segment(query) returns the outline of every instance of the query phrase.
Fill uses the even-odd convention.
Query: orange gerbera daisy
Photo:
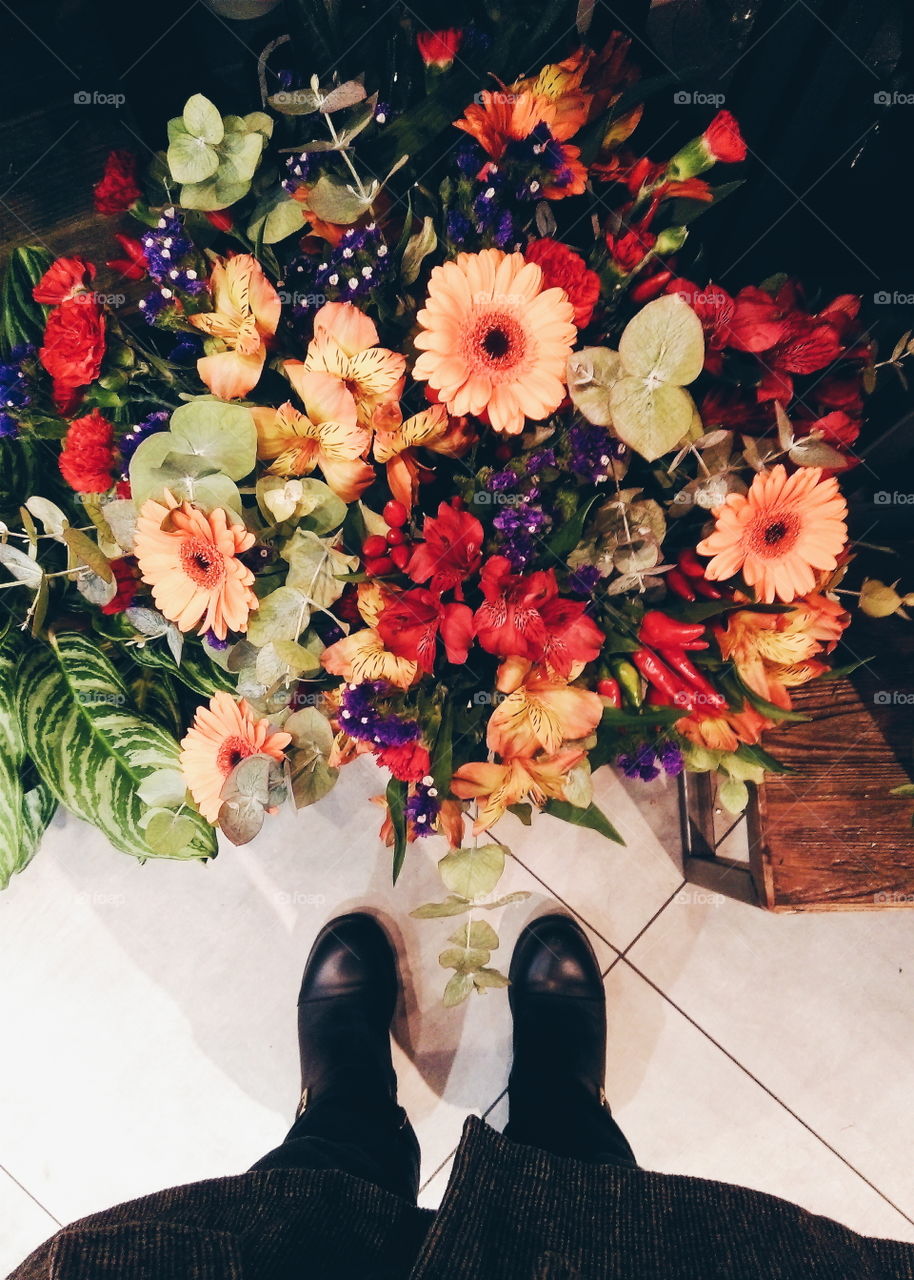
[[[847,506],[834,476],[823,479],[821,468],[801,468],[789,476],[781,464],[756,476],[747,494],[729,494],[724,504],[713,512],[716,522],[715,530],[696,547],[701,554],[712,557],[705,571],[708,579],[726,579],[741,571],[746,583],[755,589],[758,600],[770,604],[777,598],[786,603],[815,590],[817,570],[831,570],[837,566],[837,558],[847,541]]]
[[[454,415],[487,413],[494,429],[511,434],[520,434],[527,418],[542,420],[558,407],[565,395],[564,370],[576,336],[573,306],[563,288],[544,289],[540,265],[526,262],[521,254],[490,248],[476,254],[460,253],[455,260],[436,266],[431,274],[426,305],[417,315],[421,329],[414,342],[420,352],[412,376],[427,381]]]
[[[266,718],[257,719],[246,700],[235,701],[227,691],[219,691],[212,697],[208,706],[198,706],[192,726],[181,742],[180,765],[184,778],[201,814],[211,823],[216,824],[222,802],[221,792],[227,777],[242,760],[254,754],[266,754],[278,761],[282,759],[284,748],[292,741],[289,733],[272,730]]]
[[[181,503],[166,489],[163,503],[148,498],[139,512],[134,549],[142,579],[151,586],[155,606],[184,632],[199,624],[198,635],[210,631],[223,640],[229,631],[246,631],[248,614],[259,606],[252,588],[254,574],[237,556],[251,547],[256,539],[241,523],[232,523],[226,511],[218,507],[208,514],[187,501]]]

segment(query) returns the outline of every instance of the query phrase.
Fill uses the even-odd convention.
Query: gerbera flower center
[[[503,313],[491,313],[480,317],[470,329],[465,347],[465,353],[469,364],[485,372],[490,376],[508,373],[516,368],[524,359],[527,353],[527,338],[523,327],[513,316]]]
[[[775,513],[766,513],[750,527],[748,540],[752,551],[758,556],[770,558],[782,556],[792,548],[798,537],[800,529],[800,520],[797,514],[787,512]]]
[[[180,556],[182,569],[198,587],[211,590],[222,582],[225,576],[225,561],[222,552],[211,542],[201,537],[185,539],[181,547]]]
[[[219,748],[216,761],[218,769],[223,776],[228,776],[237,765],[253,753],[252,747],[245,739],[238,735],[227,737]]]

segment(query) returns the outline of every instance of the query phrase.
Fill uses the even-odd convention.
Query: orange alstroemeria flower
[[[391,597],[378,582],[360,583],[358,590],[358,610],[367,626],[347,636],[325,649],[321,656],[321,663],[327,671],[354,683],[385,679],[400,688],[409,688],[417,678],[420,669],[416,661],[400,657],[387,650],[377,627],[378,620]]]
[[[214,395],[226,400],[246,396],[258,382],[266,359],[267,343],[274,336],[280,318],[281,304],[278,294],[265,276],[257,260],[250,254],[241,254],[215,262],[210,280],[215,311],[188,316],[189,322],[207,336],[220,349],[197,360],[197,370],[201,379]]]
[[[478,96],[478,101],[467,107],[464,116],[455,122],[455,127],[471,135],[494,162],[501,159],[509,143],[526,139],[538,125],[545,124],[557,139],[562,150],[564,166],[572,175],[571,180],[563,187],[544,187],[541,194],[545,199],[555,199],[583,193],[586,185],[587,170],[580,160],[580,149],[564,141],[579,129],[583,119],[573,111],[560,110],[559,104],[548,97],[525,90],[519,93],[483,90]]]
[[[528,799],[540,808],[550,798],[563,799],[565,783],[569,773],[583,758],[585,753],[580,750],[564,750],[553,756],[536,759],[519,757],[500,763],[470,762],[457,770],[451,780],[451,791],[460,799],[475,799],[483,802],[474,825],[474,834],[478,835],[487,830],[513,805]]]
[[[726,752],[736,751],[742,742],[751,745],[759,742],[763,733],[773,727],[774,722],[768,719],[747,704],[742,712],[728,711],[720,715],[703,716],[691,715],[675,722],[675,729],[695,745]]]
[[[489,719],[487,730],[487,746],[503,757],[532,756],[541,749],[549,754],[555,753],[565,742],[582,740],[595,730],[602,716],[603,703],[600,697],[595,693],[537,673],[530,676],[517,688],[496,705]]]
[[[422,448],[451,457],[460,457],[473,443],[475,436],[467,427],[464,419],[451,419],[444,405],[436,404],[404,421],[398,402],[391,402],[381,406],[375,411],[373,422],[375,433],[373,453],[376,461],[385,465],[389,487],[394,497],[410,511],[416,499],[420,475],[424,470],[416,455],[416,449]]]
[[[355,399],[340,381],[324,373],[308,373],[299,378],[298,390],[305,404],[305,413],[300,413],[289,401],[278,408],[256,407],[251,410],[257,430],[259,459],[272,460],[268,472],[282,476],[310,474],[317,466],[332,490],[347,503],[355,502],[375,478],[374,469],[362,458],[370,445],[370,431],[358,423]]]
[[[308,373],[323,372],[331,375],[352,393],[357,407],[359,422],[368,427],[376,407],[391,400],[398,400],[405,371],[405,358],[402,354],[378,347],[379,335],[372,320],[352,304],[328,302],[315,314],[314,333],[304,361],[285,361],[282,369],[300,395],[302,381]]]
[[[558,140],[568,140],[587,122],[592,95],[581,87],[593,57],[592,51],[581,45],[572,55],[562,61],[544,66],[537,75],[519,79],[509,87],[513,93],[528,91],[536,97],[544,98],[550,103],[554,113],[551,131]]]

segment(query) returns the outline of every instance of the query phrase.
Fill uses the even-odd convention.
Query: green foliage
[[[169,121],[167,163],[172,180],[181,184],[180,202],[187,210],[216,211],[235,203],[247,194],[272,132],[272,119],[263,112],[254,112],[244,117],[232,115],[222,118],[217,108],[203,95],[198,93],[189,98],[182,115]]]
[[[169,430],[157,433],[143,441],[133,455],[130,465],[131,490],[134,503],[139,507],[149,498],[161,499],[166,488],[178,499],[191,501],[209,511],[217,506],[241,512],[241,499],[234,482],[247,476],[255,467],[257,442],[256,429],[250,411],[243,406],[203,396],[182,405],[172,415]]]
[[[32,291],[54,259],[54,255],[43,246],[24,246],[11,250],[0,287],[0,356],[7,357],[12,349],[22,344],[37,344],[42,337],[49,308],[34,301]]]
[[[139,785],[154,771],[177,766],[178,742],[157,723],[139,714],[119,673],[94,642],[82,634],[66,633],[57,636],[52,644],[29,647],[18,667],[18,704],[25,747],[51,791],[73,813],[96,826],[119,849],[141,859],[153,856],[204,858],[216,855],[215,832],[198,814],[189,814],[182,845],[163,852],[148,839],[143,824],[151,810],[138,796]]]
[[[11,629],[0,641],[0,889],[7,887],[12,876],[23,869],[35,855],[42,835],[56,808],[56,801],[47,785],[39,779],[27,782],[28,762],[20,725],[17,704],[19,696],[17,666],[23,647],[22,633]]]
[[[565,822],[594,830],[609,840],[621,844],[626,842],[596,804],[592,803],[585,808],[573,805],[566,801],[551,799],[545,803],[542,811]]]

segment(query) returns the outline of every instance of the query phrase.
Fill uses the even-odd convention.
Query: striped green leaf
[[[137,786],[152,772],[178,765],[178,742],[157,723],[138,714],[121,676],[93,641],[78,633],[59,634],[51,645],[32,645],[19,666],[19,712],[26,748],[58,799],[72,812],[98,828],[119,849],[141,859],[160,856],[147,842],[142,825],[147,808],[137,794]],[[199,815],[191,814],[195,835],[181,852],[169,855],[182,858],[206,858],[216,854],[215,831]]]
[[[44,782],[27,789],[23,782],[27,764],[18,717],[16,693],[16,667],[23,643],[21,633],[12,629],[0,641],[0,889],[7,887],[12,876],[23,869],[35,855],[44,830],[56,807],[56,801]]]
[[[9,257],[0,290],[0,353],[5,356],[16,346],[28,343],[38,344],[43,334],[45,321],[49,308],[33,301],[32,290],[53,261],[53,253],[41,246],[24,246],[13,250]]]

